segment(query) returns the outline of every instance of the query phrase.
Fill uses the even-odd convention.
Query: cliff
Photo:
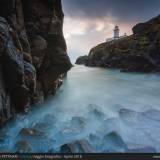
[[[88,56],[83,56],[77,59],[77,64],[84,64],[87,66],[94,66],[110,68],[117,68],[123,70],[121,71],[146,72],[155,72],[159,71],[160,63],[160,16],[158,16],[146,22],[138,24],[137,25],[133,27],[133,35],[117,40],[115,40],[108,42],[103,43],[91,49],[91,50]]]
[[[51,94],[54,94],[55,92],[61,84],[63,78],[71,67],[72,66],[69,58],[67,54],[67,49],[65,40],[63,34],[63,19],[64,17],[62,9],[61,0],[1,0],[0,3],[0,125],[4,124],[8,120],[16,115],[16,113],[26,110],[33,105],[35,106],[43,103],[46,97]]]

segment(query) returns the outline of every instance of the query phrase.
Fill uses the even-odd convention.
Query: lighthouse
[[[119,27],[117,26],[115,26],[114,33],[114,39],[120,38],[119,37]]]
[[[123,36],[120,36],[120,31],[119,26],[115,25],[117,26],[115,26],[113,32],[114,30],[113,37],[111,38],[107,38],[106,41],[107,42],[115,41],[123,38],[127,37],[127,36],[126,32]]]

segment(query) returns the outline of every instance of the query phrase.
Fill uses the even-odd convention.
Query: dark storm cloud
[[[160,0],[63,0],[64,7],[65,11],[66,14],[72,17],[79,18],[102,18],[107,16],[110,15],[114,17],[119,21],[129,21],[146,20],[150,18],[159,14],[160,14]]]

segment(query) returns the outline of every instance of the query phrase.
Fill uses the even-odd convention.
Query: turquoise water
[[[96,68],[89,68],[82,66],[75,66],[69,73],[63,85],[57,93],[55,97],[50,97],[50,100],[43,107],[35,108],[27,115],[18,115],[16,120],[5,127],[1,132],[5,138],[2,139],[0,134],[0,151],[16,152],[16,143],[21,140],[26,141],[32,146],[32,152],[58,152],[61,145],[77,140],[85,139],[89,141],[95,152],[126,152],[129,150],[134,150],[146,148],[153,148],[160,153],[160,76],[155,74],[146,74],[122,73],[117,70],[111,70]],[[35,128],[41,131],[39,136],[29,137],[20,136],[19,131],[24,128]]]

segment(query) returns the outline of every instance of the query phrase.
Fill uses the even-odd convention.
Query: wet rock
[[[1,19],[3,19],[0,23],[0,31],[1,35],[0,37],[4,46],[4,51],[1,52],[3,53],[2,58],[3,60],[1,64],[2,64],[2,69],[3,77],[5,81],[6,91],[10,93],[11,97],[11,102],[13,106],[14,107],[20,109],[18,108],[22,108],[24,109],[26,104],[29,102],[28,98],[29,98],[27,94],[26,95],[26,90],[24,91],[24,86],[27,88],[24,81],[25,77],[24,61],[23,56],[23,52],[20,50],[21,48],[18,37],[16,31],[12,30],[11,26],[10,25],[5,18],[1,17]],[[15,91],[16,89],[16,93]]]
[[[42,89],[42,86],[40,81],[36,81],[36,92],[32,98],[32,102],[35,106],[39,106],[44,103],[45,99],[44,97],[44,93]]]
[[[50,128],[51,127],[44,122],[40,122],[33,125],[33,127],[34,129],[42,131],[46,130]]]
[[[32,147],[30,143],[26,141],[18,141],[15,146],[16,150],[16,152],[21,153],[30,153],[32,151]]]
[[[34,37],[32,41],[32,51],[33,63],[36,67],[38,69],[40,68],[43,62],[44,58],[46,54],[45,49],[47,49],[47,41],[42,37],[38,35]]]
[[[24,61],[30,63],[31,65],[33,60],[31,55],[29,54],[31,53],[23,52],[23,57]]]
[[[100,120],[104,119],[105,115],[101,110],[99,106],[92,104],[91,103],[88,107],[89,111],[89,115],[94,118],[96,118]]]
[[[34,152],[42,153],[46,152],[44,153],[48,152],[49,149],[53,148],[54,144],[55,144],[55,140],[51,139],[47,137],[43,137],[39,138],[31,138],[26,140],[31,144],[33,149],[34,149]]]
[[[72,117],[71,122],[71,126],[78,128],[81,128],[82,129],[86,126],[86,122],[85,118],[81,117]]]
[[[30,93],[31,98],[34,94],[36,90],[36,71],[35,67],[31,64],[27,62],[24,61],[25,75],[25,79],[26,85],[28,86]]]
[[[60,130],[56,136],[59,137],[60,140],[62,137],[66,139],[68,139],[73,136],[75,136],[81,132],[81,129],[80,129],[76,127],[71,126],[63,128],[61,131]]]
[[[79,140],[77,141],[63,145],[62,147],[61,145],[61,153],[93,153],[95,152],[91,145],[90,145],[88,141],[84,140]]]
[[[117,131],[118,132],[120,127],[119,120],[119,118],[111,118],[104,120],[102,123],[101,128],[100,126],[101,130],[101,133],[102,135],[113,132]]]
[[[2,76],[2,67],[0,64],[0,126],[3,126],[7,120],[9,120],[12,116],[12,111],[10,103],[10,97],[7,93],[5,89],[5,85],[3,84],[5,84],[4,80]]]
[[[14,0],[1,0],[0,3],[0,57],[2,60],[0,64],[0,88],[1,90],[1,83],[3,86],[3,92],[0,91],[0,123],[4,123],[12,117],[14,117],[17,112],[22,112],[30,107],[30,106],[41,105],[49,94],[55,93],[62,83],[63,81],[61,75],[66,74],[68,70],[72,67],[70,60],[67,54],[67,49],[65,40],[63,34],[63,20],[64,16],[63,14],[61,0],[32,1]],[[58,87],[55,87],[55,82],[58,82]],[[2,72],[1,70],[2,65]]]
[[[0,153],[10,153],[10,152],[6,146],[6,148],[2,147],[0,147]]]
[[[40,42],[38,41],[35,42],[34,38],[37,37],[41,36],[41,40],[43,38],[47,43],[47,47],[43,53],[44,53],[44,57],[40,66],[37,73],[38,79],[42,84],[43,91],[46,97],[47,96],[53,92],[54,93],[57,89],[54,84],[57,80],[61,74],[65,74],[71,67],[72,66],[69,58],[66,52],[66,43],[63,34],[63,14],[59,15],[59,12],[63,13],[62,10],[61,1],[57,0],[55,1],[51,1],[41,2],[35,1],[32,3],[25,2],[28,7],[28,12],[25,13],[26,17],[29,17],[29,20],[27,24],[27,29],[29,36],[33,42],[37,44],[36,45]],[[40,49],[42,49],[45,47],[44,42],[41,41],[44,47]],[[43,12],[39,12],[40,8],[44,11]],[[37,50],[35,46],[33,47],[36,51]],[[50,16],[52,15],[53,15],[52,19]],[[51,2],[50,5],[49,4],[48,6],[49,2]],[[58,9],[57,8],[57,4],[58,6],[59,4]],[[31,33],[34,31],[34,34]],[[37,58],[37,62],[39,63],[38,60]],[[43,3],[47,3],[47,5],[45,4]],[[53,10],[54,12],[54,16],[53,14]],[[61,19],[59,16],[61,15]]]
[[[16,88],[13,90],[12,89],[11,96],[11,100],[13,103],[14,108],[15,106],[16,111],[20,112],[24,111],[27,106],[28,108],[29,100],[29,90],[25,85],[21,85],[23,86],[20,86]],[[18,99],[16,98],[19,97]]]
[[[57,119],[54,115],[48,114],[44,117],[43,121],[48,125],[54,125],[57,121]]]
[[[133,119],[137,119],[140,114],[140,113],[137,112],[133,110],[127,109],[121,109],[119,112],[119,116],[123,119],[127,119],[128,117],[128,120]]]
[[[97,142],[101,139],[99,137],[94,134],[90,134],[89,136],[89,140],[92,142]]]
[[[48,152],[49,154],[54,153],[55,153],[57,152],[53,149],[49,149]]]
[[[39,71],[39,78],[41,82],[44,89],[44,92],[45,94],[53,92],[56,90],[55,81],[57,81],[57,77],[58,79],[60,75],[65,74],[70,68],[71,70],[72,65],[69,60],[69,58],[65,51],[63,49],[59,48],[53,48],[53,44],[52,46],[53,41],[50,42],[52,42],[48,48],[47,54],[41,67]],[[62,65],[63,63],[63,67]]]
[[[24,128],[19,132],[19,136],[23,138],[45,138],[46,137],[45,133],[37,129],[33,128]]]
[[[143,121],[145,120],[140,112],[137,112],[133,110],[127,109],[121,109],[119,112],[119,116],[120,118],[123,122],[124,123],[129,126],[133,125],[137,125],[139,123],[145,122]]]
[[[71,144],[66,144],[62,146],[61,145],[61,149],[60,153],[75,153],[75,149],[73,145]]]
[[[99,140],[98,136],[97,136],[94,134],[90,134],[89,137],[90,141],[92,141]]]
[[[102,139],[95,134],[90,134],[89,136],[89,140],[92,145],[96,146],[96,148],[99,147],[100,143],[101,143]]]
[[[103,137],[103,145],[102,145],[106,153],[107,152],[124,152],[127,148],[127,146],[120,135],[119,134],[115,132],[112,132],[108,134]]]
[[[4,131],[0,131],[0,142],[3,143],[4,143],[4,141],[10,136]]]
[[[44,38],[39,35],[35,36],[32,40],[32,47],[33,53],[31,54],[33,54],[39,57],[39,56],[43,56],[43,52],[42,54],[41,51],[45,51],[43,50],[47,48],[47,42]]]

